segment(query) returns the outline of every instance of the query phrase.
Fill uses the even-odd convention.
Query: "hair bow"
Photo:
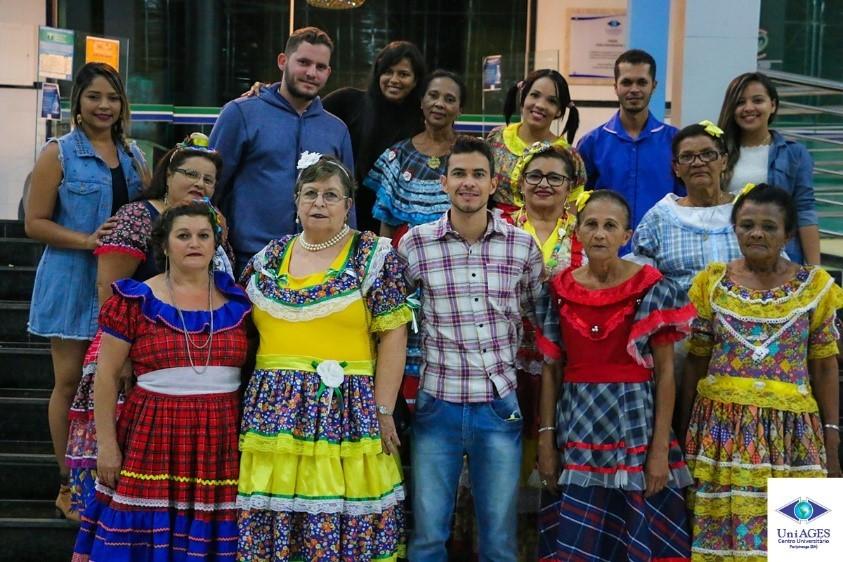
[[[736,197],[736,200],[744,197],[755,188],[756,188],[756,184],[752,183],[747,183],[740,191]]]
[[[698,124],[704,127],[705,132],[711,136],[719,139],[725,132],[715,124],[709,120],[704,120],[698,123]]]
[[[208,197],[204,197],[200,200],[208,207],[208,211],[210,222],[218,240],[221,241],[223,237],[223,220],[219,212]]]
[[[592,193],[591,191],[582,191],[577,198],[575,203],[576,207],[578,213],[583,211]]]
[[[169,161],[171,164],[176,154],[183,150],[197,151],[212,154],[217,154],[216,150],[209,147],[209,139],[207,135],[199,132],[194,132],[187,136],[184,141],[176,144],[175,146],[175,150],[171,153]]]

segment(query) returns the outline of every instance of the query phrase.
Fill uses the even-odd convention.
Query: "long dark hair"
[[[567,110],[568,116],[563,131],[569,144],[573,142],[579,123],[579,115],[578,110],[572,103],[569,87],[567,81],[558,71],[551,69],[539,69],[532,72],[520,83],[514,84],[508,91],[504,103],[503,112],[506,123],[509,124],[516,111],[522,108],[527,95],[535,82],[542,78],[549,78],[554,84],[559,102],[560,119],[564,118]]]
[[[123,147],[127,154],[132,155],[126,140],[126,136],[130,123],[130,110],[125,88],[122,80],[118,72],[108,64],[93,61],[82,66],[75,76],[71,94],[71,126],[76,128],[81,111],[81,98],[83,93],[97,77],[105,78],[117,94],[121,103],[120,115],[111,128],[112,138],[115,144]]]
[[[366,109],[363,113],[364,133],[361,138],[361,146],[357,147],[356,162],[357,174],[361,179],[366,176],[371,166],[384,149],[398,141],[414,135],[423,129],[423,120],[420,106],[426,69],[424,58],[418,48],[410,41],[393,41],[385,46],[377,55],[373,64],[366,97]],[[407,97],[398,104],[388,101],[381,91],[379,81],[383,73],[403,59],[408,59],[415,75],[416,84]]]
[[[752,82],[758,82],[764,87],[769,97],[775,104],[775,109],[771,114],[768,121],[768,125],[774,121],[779,105],[779,96],[776,88],[768,76],[759,72],[749,72],[740,75],[733,79],[727,88],[724,98],[718,122],[719,127],[724,130],[724,138],[725,148],[728,153],[726,165],[724,172],[724,185],[730,181],[735,166],[740,157],[741,132],[734,115],[739,101],[746,87]]]

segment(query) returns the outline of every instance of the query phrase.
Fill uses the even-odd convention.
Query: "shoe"
[[[66,519],[71,521],[80,522],[80,514],[71,508],[71,488],[67,485],[60,485],[60,489],[55,502],[56,512],[57,517]]]

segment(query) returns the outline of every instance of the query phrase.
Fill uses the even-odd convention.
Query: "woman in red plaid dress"
[[[103,334],[95,383],[95,419],[97,426],[97,501],[85,510],[72,561],[131,561],[234,560],[237,534],[235,503],[238,471],[237,434],[240,370],[246,356],[246,335],[243,321],[250,309],[248,299],[227,274],[212,272],[211,263],[221,231],[215,212],[202,202],[166,210],[153,232],[153,244],[167,263],[166,272],[141,283],[127,278],[114,284],[114,296],[105,303],[99,316]],[[114,414],[120,368],[128,357],[139,380],[126,401],[117,425]]]

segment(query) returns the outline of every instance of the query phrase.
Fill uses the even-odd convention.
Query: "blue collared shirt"
[[[685,189],[673,174],[671,143],[678,129],[658,120],[650,113],[647,121],[637,139],[631,138],[624,129],[618,111],[606,124],[591,131],[580,140],[577,147],[585,163],[587,174],[587,189],[610,188],[622,194],[629,204],[632,212],[632,228],[636,227],[647,211],[670,192],[684,197]]]

